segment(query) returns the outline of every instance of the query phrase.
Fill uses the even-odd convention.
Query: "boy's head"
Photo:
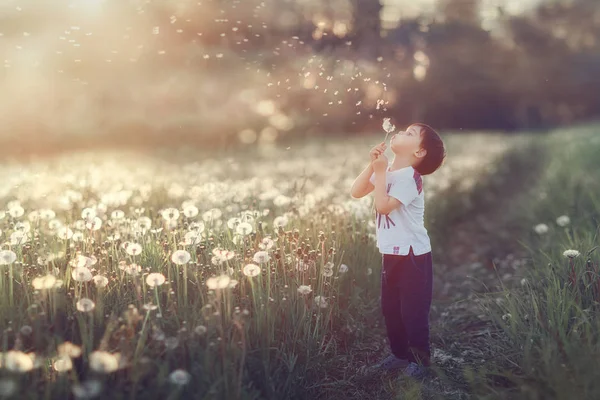
[[[443,141],[438,133],[428,125],[420,123],[416,123],[409,126],[405,131],[401,131],[394,135],[390,140],[390,147],[394,154],[410,157],[413,168],[422,175],[428,175],[436,171],[442,164],[446,156],[446,152]]]

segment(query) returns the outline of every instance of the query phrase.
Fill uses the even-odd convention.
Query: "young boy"
[[[384,153],[386,146],[384,141],[370,151],[371,162],[352,184],[351,194],[353,198],[360,198],[374,191],[376,214],[377,245],[382,257],[381,305],[392,354],[374,367],[389,370],[404,368],[403,375],[419,378],[425,375],[430,364],[429,319],[433,285],[432,279],[433,271],[430,239],[424,224],[424,192],[422,176],[431,174],[441,166],[446,156],[444,144],[438,133],[428,125],[417,123],[391,137],[389,141],[395,159],[390,164]]]

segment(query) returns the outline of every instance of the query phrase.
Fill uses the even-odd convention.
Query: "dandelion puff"
[[[174,220],[178,220],[178,219],[180,215],[179,211],[175,208],[166,208],[160,212],[161,215],[164,220],[169,221]]]
[[[61,239],[66,240],[71,239],[73,235],[73,231],[68,227],[62,226],[64,227],[60,227],[56,232],[56,236]]]
[[[229,229],[233,230],[243,221],[238,217],[232,217],[227,220],[227,225]]]
[[[179,343],[179,340],[175,337],[169,337],[165,339],[164,344],[167,350],[173,350],[178,347]]]
[[[8,209],[8,213],[11,217],[16,218],[23,216],[25,211],[24,208],[17,204]]]
[[[563,252],[563,256],[568,258],[571,259],[578,257],[580,254],[580,252],[576,250],[570,249]]]
[[[98,217],[94,217],[93,219],[87,221],[85,225],[86,228],[90,230],[95,231],[99,230],[102,226],[103,222],[101,221],[103,220]]]
[[[318,307],[322,308],[326,308],[328,305],[326,298],[327,297],[321,296],[316,296],[314,299],[315,303]]]
[[[118,221],[124,219],[125,217],[125,213],[121,210],[115,210],[111,212],[111,219],[114,220]]]
[[[528,280],[526,278],[522,278],[524,279],[521,279],[520,283],[522,286],[526,286],[528,284]]]
[[[300,285],[297,290],[301,295],[306,295],[312,292],[311,285]]]
[[[53,275],[49,274],[44,276],[35,278],[32,281],[32,286],[37,290],[43,290],[50,289],[54,288],[57,278]]]
[[[76,358],[80,356],[81,356],[82,351],[81,347],[74,344],[68,341],[66,341],[57,346],[57,351],[59,355],[62,355],[67,356],[71,358]]]
[[[76,242],[81,242],[84,240],[84,236],[83,232],[77,231],[75,232],[74,232],[71,239]]]
[[[190,223],[188,227],[188,228],[190,231],[194,231],[199,234],[203,233],[205,229],[205,225],[204,222],[200,221],[195,221],[191,223]]]
[[[83,312],[89,312],[95,309],[95,304],[91,299],[87,298],[83,298],[79,300],[78,300],[76,304],[76,307],[78,311]]]
[[[183,214],[188,218],[192,218],[197,216],[199,212],[198,208],[195,206],[193,205],[189,205],[184,208],[183,209]]]
[[[247,222],[241,222],[236,228],[236,233],[240,235],[246,236],[252,233],[253,232],[253,228],[251,224]]]
[[[253,257],[253,261],[257,263],[265,263],[269,262],[270,258],[269,254],[265,251],[259,251],[255,253]]]
[[[223,264],[226,260],[221,256],[213,256],[211,259],[211,263],[214,265],[219,265]]]
[[[288,224],[289,221],[287,217],[285,216],[279,216],[273,219],[273,225],[275,228],[284,227]]]
[[[63,355],[57,358],[53,363],[53,367],[58,373],[66,372],[72,369],[73,365],[71,358],[67,356]]]
[[[126,248],[127,255],[128,254],[133,256],[138,255],[142,252],[142,247],[140,244],[136,243],[130,243]]]
[[[182,265],[186,264],[190,261],[191,257],[190,253],[188,251],[184,250],[177,250],[172,254],[171,258],[172,262],[176,264],[177,265]]]
[[[78,282],[87,282],[93,279],[92,274],[88,267],[77,267],[73,269],[72,274],[71,274],[73,279]]]
[[[25,336],[29,336],[33,331],[33,328],[29,325],[25,325],[20,329],[20,333]]]
[[[98,380],[87,380],[80,383],[75,383],[72,387],[72,392],[75,397],[79,399],[90,399],[98,396],[102,389],[102,383]]]
[[[269,237],[264,237],[259,244],[259,248],[263,250],[267,250],[271,249],[274,245],[274,241]]]
[[[372,268],[367,268],[367,273],[365,274],[370,275],[371,275],[373,271]]]
[[[556,220],[556,222],[559,226],[564,227],[570,224],[570,218],[566,215],[561,215],[563,216],[559,216]]]
[[[390,118],[384,118],[382,126],[384,130],[386,133],[390,133],[394,131],[395,130],[395,126],[390,122]]]
[[[14,231],[10,236],[10,244],[13,246],[23,245],[29,241],[30,235],[29,233],[18,231]]]
[[[4,362],[3,367],[12,372],[20,373],[24,373],[33,370],[34,366],[35,354],[31,353],[28,354],[23,352],[14,350],[10,350],[4,354]]]
[[[166,279],[164,275],[160,273],[151,273],[146,276],[146,281],[147,285],[151,287],[155,287],[160,286],[165,283]]]
[[[214,221],[220,219],[222,215],[222,211],[217,208],[213,208],[203,213],[202,218],[205,222],[209,222]]]
[[[187,246],[192,245],[196,245],[200,243],[202,239],[201,235],[195,231],[188,231],[184,236],[184,244]]]
[[[17,382],[16,382],[12,379],[7,378],[4,378],[0,379],[0,397],[2,397],[6,398],[10,397],[16,392],[18,387]]]
[[[535,226],[534,227],[535,232],[540,235],[542,235],[548,232],[549,231],[549,227],[546,224],[542,223]]]
[[[95,209],[93,208],[86,208],[82,210],[81,217],[83,220],[87,221],[91,220],[97,216],[97,213]]]
[[[347,265],[345,264],[341,264],[339,267],[338,271],[341,273],[346,273],[348,270],[349,269]]]
[[[94,282],[97,287],[102,288],[106,287],[108,284],[108,278],[104,276],[100,275],[97,275],[93,277]]]
[[[186,371],[182,369],[177,369],[170,373],[169,377],[169,381],[174,384],[180,386],[182,386],[188,384],[191,378],[191,375]]]
[[[207,331],[207,327],[203,325],[199,325],[194,328],[194,333],[200,336],[205,335]]]
[[[89,359],[89,365],[91,369],[97,372],[104,373],[110,373],[115,371],[119,368],[120,354],[113,354],[108,352],[102,351],[95,351],[90,354]]]
[[[228,288],[232,289],[236,287],[239,282],[238,281],[234,279],[230,279],[230,281],[228,287]]]
[[[511,318],[512,318],[512,315],[509,313],[505,314],[502,317],[503,320],[506,321]]]
[[[228,288],[230,281],[230,277],[227,275],[222,275],[213,277],[207,279],[206,283],[209,289],[213,290],[222,289]]]
[[[261,271],[261,269],[258,265],[254,264],[246,264],[248,265],[244,266],[243,271],[244,275],[245,275],[249,277],[254,277],[259,275]]]
[[[140,271],[141,273],[142,268],[140,265],[133,263],[129,265],[125,265],[125,266],[123,269],[128,275],[135,276],[139,275]]]

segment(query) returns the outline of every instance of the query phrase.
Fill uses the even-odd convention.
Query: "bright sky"
[[[382,11],[382,19],[385,27],[387,19],[394,25],[400,17],[405,18],[409,18],[421,13],[431,11],[434,9],[438,0],[381,0],[384,7]],[[495,9],[498,6],[503,6],[506,12],[510,14],[518,14],[523,12],[546,0],[482,0],[483,8],[480,12],[484,12]]]

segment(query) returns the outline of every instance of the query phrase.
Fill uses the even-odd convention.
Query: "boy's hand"
[[[372,162],[373,169],[375,173],[378,173],[385,172],[388,166],[388,159],[382,152],[376,160]]]
[[[382,143],[374,147],[370,150],[370,156],[371,162],[375,161],[379,156],[379,155],[383,154],[386,148],[386,144],[387,143],[383,142]]]

